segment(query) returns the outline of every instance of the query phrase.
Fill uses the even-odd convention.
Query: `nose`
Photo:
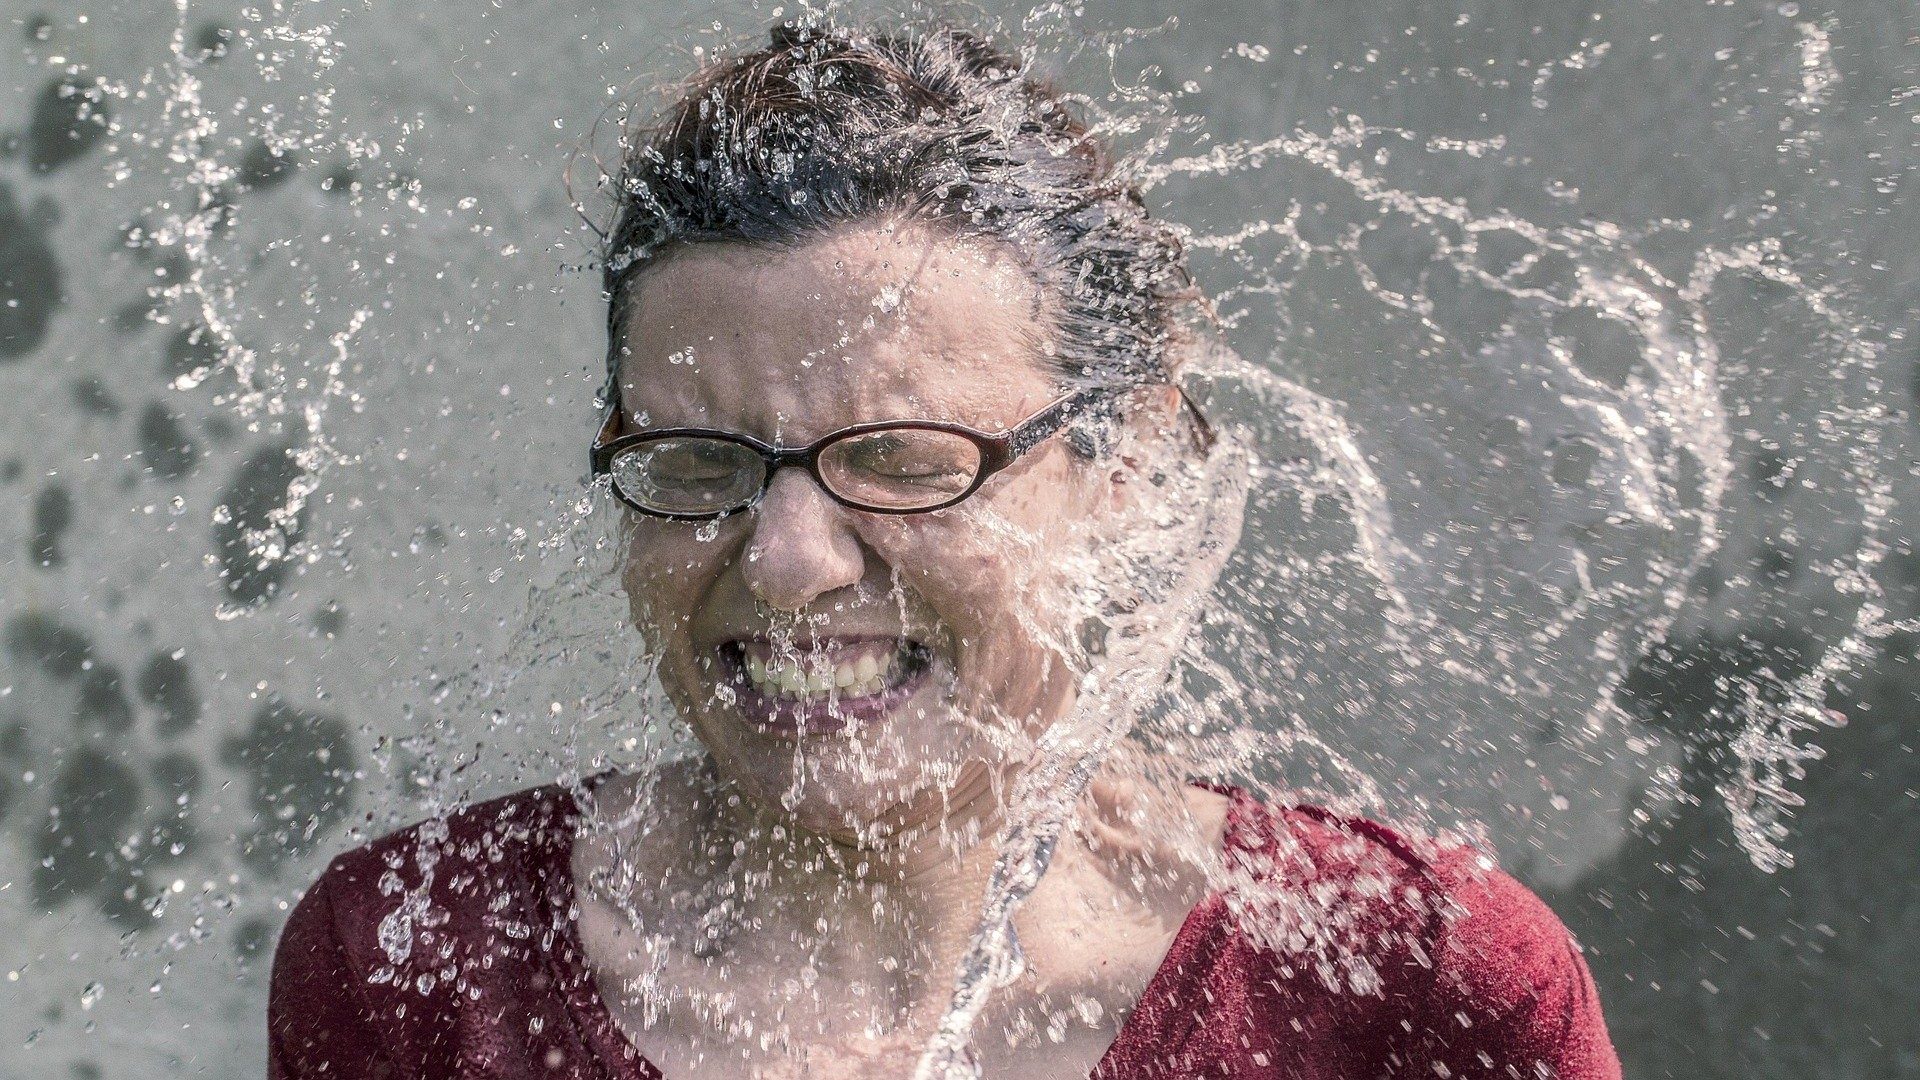
[[[778,471],[752,515],[752,530],[743,553],[743,575],[750,592],[764,603],[778,610],[801,611],[822,595],[860,583],[865,571],[861,545],[844,512],[803,470],[790,468]]]

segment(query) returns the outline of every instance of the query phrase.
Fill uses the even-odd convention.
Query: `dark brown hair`
[[[633,131],[625,141],[615,195],[618,207],[603,264],[609,311],[609,387],[616,374],[619,333],[633,275],[676,246],[711,240],[788,245],[851,222],[892,215],[1008,245],[1034,276],[1052,314],[1056,339],[1050,362],[1066,387],[1129,387],[1172,381],[1183,306],[1197,299],[1177,233],[1148,216],[1137,187],[1116,175],[1109,153],[1050,84],[1027,74],[1013,57],[973,33],[950,28],[876,35],[853,29],[786,24],[773,29],[769,46],[714,62],[696,75],[653,127]]]

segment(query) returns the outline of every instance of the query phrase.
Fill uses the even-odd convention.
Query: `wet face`
[[[1065,712],[1073,685],[1064,579],[1115,499],[1112,482],[1056,436],[1020,459],[955,508],[913,515],[879,515],[840,506],[801,468],[781,468],[758,506],[708,525],[630,515],[624,580],[635,624],[656,654],[666,688],[730,785],[755,803],[811,829],[850,839],[940,820],[963,808],[991,807],[1030,739]],[[850,424],[897,419],[950,420],[992,433],[1010,428],[1061,393],[1041,361],[1045,330],[1034,284],[1005,254],[911,225],[848,228],[791,249],[708,243],[680,250],[637,277],[624,323],[621,380],[626,430],[679,426],[719,428],[794,447]]]

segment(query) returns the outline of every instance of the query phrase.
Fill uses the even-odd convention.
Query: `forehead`
[[[918,226],[877,224],[842,230],[790,247],[705,242],[675,252],[638,276],[622,326],[621,394],[632,419],[653,426],[700,424],[796,438],[867,420],[919,417],[1003,428],[1052,397],[1053,383],[1041,361],[1045,334],[1037,287],[1010,255],[995,246],[959,240]]]

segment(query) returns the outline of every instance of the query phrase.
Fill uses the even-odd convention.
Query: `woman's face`
[[[1060,580],[1118,490],[1056,436],[1021,458],[957,507],[930,513],[888,517],[835,504],[802,468],[781,468],[757,507],[708,525],[632,515],[623,577],[634,621],[657,657],[664,684],[727,780],[742,794],[810,829],[847,838],[938,820],[994,791],[1020,746],[1066,710],[1075,678],[1060,643],[1072,639]],[[785,446],[802,446],[840,427],[878,420],[929,419],[1003,431],[1050,403],[1060,391],[1039,360],[1047,332],[1035,285],[1006,255],[917,226],[875,224],[846,229],[793,248],[704,243],[681,249],[637,277],[624,325],[621,382],[625,430],[692,425],[742,433]]]

